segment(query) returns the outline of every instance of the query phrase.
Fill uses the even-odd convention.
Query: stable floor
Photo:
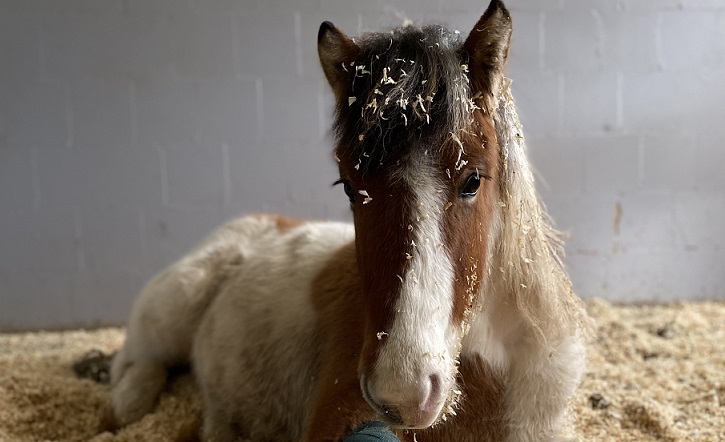
[[[590,341],[588,370],[571,405],[573,421],[571,429],[583,441],[725,441],[725,302],[679,303],[663,306],[613,306],[601,300],[588,301],[588,309],[596,324],[596,333]],[[196,387],[188,374],[179,376],[167,389],[154,413],[115,434],[107,431],[109,398],[107,386],[76,377],[71,365],[92,349],[109,352],[119,349],[124,337],[123,329],[102,329],[93,331],[0,335],[0,442],[63,441],[113,442],[118,441],[152,441],[189,442],[195,440],[200,425],[201,405]]]

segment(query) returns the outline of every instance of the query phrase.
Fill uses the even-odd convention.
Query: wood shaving
[[[372,198],[371,198],[366,190],[359,190],[358,193],[363,196],[365,197],[363,203],[363,205],[370,203],[372,200]]]
[[[356,70],[356,76],[360,76],[372,73],[368,70],[367,70],[365,65],[357,65],[359,66],[355,66]]]
[[[372,108],[374,113],[376,111],[378,107],[377,100],[374,96],[371,101],[366,105],[365,109]]]
[[[654,306],[615,306],[601,300],[591,300],[586,304],[596,326],[596,336],[589,342],[587,370],[570,404],[571,422],[566,425],[567,431],[582,441],[641,442],[668,441],[699,442],[720,442],[725,428],[725,358],[721,343],[725,342],[725,302],[678,303]],[[70,367],[92,348],[111,354],[120,347],[124,336],[122,328],[56,333],[0,334],[0,440],[18,442],[52,441],[61,442],[184,442],[193,440],[200,428],[202,415],[200,395],[191,375],[185,374],[174,378],[162,394],[156,410],[143,419],[114,433],[109,431],[105,415],[110,404],[109,386],[77,378]],[[664,338],[657,332],[666,326],[669,330]],[[656,355],[645,360],[644,354]]]
[[[394,84],[398,83],[395,80],[388,76],[388,68],[386,67],[387,68],[383,68],[383,76],[381,80],[381,84]]]
[[[460,170],[464,165],[469,162],[462,160],[462,155],[465,154],[464,148],[463,144],[459,138],[456,133],[451,133],[451,138],[459,147],[457,159],[455,165],[455,170]]]
[[[588,301],[588,310],[596,324],[596,333],[588,348],[588,369],[570,405],[575,418],[569,428],[580,435],[581,440],[637,442],[644,441],[722,441],[725,434],[725,355],[721,345],[725,338],[725,302],[679,303],[651,306],[614,306],[602,300]],[[673,330],[672,338],[662,338],[657,331],[666,325]],[[596,398],[596,407],[592,406],[592,395]]]
[[[418,94],[415,105],[416,104],[421,108],[422,112],[427,114],[427,111],[424,105],[423,100],[423,99],[420,94]]]

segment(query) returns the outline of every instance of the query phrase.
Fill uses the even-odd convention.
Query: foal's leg
[[[224,406],[224,402],[217,398],[202,386],[203,394],[204,411],[203,430],[203,440],[206,442],[233,442],[241,440],[237,434],[236,426],[233,424],[233,420],[228,408]]]
[[[116,370],[123,370],[123,374],[114,386],[112,396],[112,404],[117,426],[124,426],[141,419],[144,415],[152,411],[155,405],[158,396],[165,385],[167,374],[166,367],[162,364],[151,362],[137,362]]]
[[[262,217],[247,217],[230,222],[213,233],[195,250],[159,274],[146,285],[135,302],[128,326],[126,340],[122,350],[114,360],[111,372],[112,389],[112,401],[116,418],[122,424],[133,422],[152,409],[163,386],[168,368],[177,365],[188,364],[190,360],[192,343],[200,323],[216,296],[234,274],[243,266],[245,252],[253,242],[266,235],[278,235],[279,220]]]
[[[188,362],[192,339],[200,319],[215,291],[208,281],[217,279],[215,268],[205,268],[203,264],[190,260],[183,260],[156,276],[142,291],[134,306],[129,322],[124,346],[114,358],[111,369],[112,402],[116,424],[122,426],[134,422],[153,409],[159,394],[165,385],[168,368]]]

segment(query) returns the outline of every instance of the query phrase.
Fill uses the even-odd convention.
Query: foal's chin
[[[380,417],[392,428],[396,429],[411,430],[420,430],[428,428],[436,424],[440,421],[442,416],[443,404],[439,404],[434,410],[426,411],[413,408],[407,410],[403,410],[403,406],[397,413],[385,412]]]

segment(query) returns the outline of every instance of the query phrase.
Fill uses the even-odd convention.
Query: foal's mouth
[[[361,388],[364,399],[388,424],[394,427],[405,427],[405,424],[398,410],[394,407],[379,404],[372,399],[372,395],[369,390],[369,386],[365,375],[361,375],[360,380]]]

